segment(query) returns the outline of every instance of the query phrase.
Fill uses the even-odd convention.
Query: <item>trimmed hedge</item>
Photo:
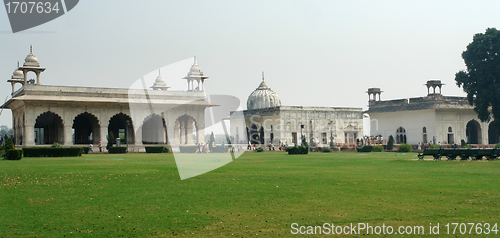
[[[292,147],[288,147],[287,150],[287,151],[289,155],[294,154],[308,154],[309,150],[309,147],[307,146],[296,146]]]
[[[373,147],[372,145],[363,145],[365,146],[356,147],[357,152],[370,152],[372,151]]]
[[[168,153],[169,151],[168,147],[164,146],[151,146],[149,147],[145,147],[146,153]]]
[[[257,147],[256,150],[256,152],[264,152],[264,149],[261,147]]]
[[[22,149],[25,157],[74,157],[81,156],[83,152],[83,148],[81,147],[60,148],[44,147],[27,147],[29,148],[24,148]]]
[[[21,159],[23,155],[23,151],[22,150],[10,149],[8,150],[7,150],[5,155],[5,159],[10,160],[19,160]]]
[[[179,146],[180,152],[183,153],[196,153],[197,149],[197,146]]]
[[[384,149],[383,145],[378,145],[376,146],[375,146],[372,148],[372,152],[383,152],[384,150]]]
[[[400,152],[411,152],[412,150],[412,145],[403,143],[404,144],[402,144],[399,146],[397,151]]]
[[[83,152],[84,154],[88,154],[90,149],[89,147],[81,147],[83,148]]]
[[[122,154],[127,152],[127,147],[111,147],[108,149],[108,153],[111,154]]]
[[[321,152],[328,153],[334,151],[329,147],[323,147],[321,150]]]

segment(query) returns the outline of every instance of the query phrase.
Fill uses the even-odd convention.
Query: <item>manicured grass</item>
[[[500,161],[413,161],[415,154],[377,153],[311,153],[307,155],[290,155],[280,152],[255,153],[251,152],[220,168],[205,174],[180,181],[173,154],[91,154],[73,158],[24,158],[19,161],[0,161],[0,237],[34,236],[45,237],[100,237],[187,236],[208,237],[232,236],[245,237],[258,235],[267,237],[291,236],[291,223],[320,226],[324,223],[344,224],[364,222],[373,225],[407,226],[441,224],[441,237],[445,233],[443,223],[477,222],[500,223]]]

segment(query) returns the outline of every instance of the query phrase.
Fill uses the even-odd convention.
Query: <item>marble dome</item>
[[[253,91],[249,96],[247,100],[247,110],[251,110],[258,109],[276,107],[281,106],[281,102],[279,96],[272,90],[266,85],[263,75],[262,81],[258,87],[258,88]]]
[[[37,58],[36,57],[32,52],[32,47],[30,47],[30,51],[29,55],[25,58],[25,61],[23,65],[26,67],[40,67],[40,65]]]

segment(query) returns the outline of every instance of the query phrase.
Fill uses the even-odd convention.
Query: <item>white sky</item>
[[[42,84],[128,88],[139,78],[161,67],[196,56],[201,69],[209,78],[205,85],[207,93],[232,95],[241,99],[246,109],[246,98],[260,84],[261,72],[265,71],[267,84],[280,96],[283,105],[367,107],[366,89],[370,87],[382,87],[382,99],[391,99],[426,96],[426,89],[423,85],[428,79],[440,79],[447,85],[442,89],[445,95],[465,95],[454,83],[454,74],[465,67],[460,55],[474,35],[485,31],[489,26],[499,28],[500,1],[400,1],[332,1],[258,1],[188,1],[184,0],[132,1],[107,0],[103,1],[82,1],[72,10],[63,16],[43,25],[15,34],[11,32],[6,12],[0,9],[0,76],[5,80],[0,89],[0,99],[2,103],[11,92],[11,86],[7,82],[19,61],[23,64],[31,43],[42,67],[48,68],[41,76]],[[0,117],[0,125],[12,126],[10,110],[5,110]],[[185,85],[184,80],[167,78],[167,85]]]

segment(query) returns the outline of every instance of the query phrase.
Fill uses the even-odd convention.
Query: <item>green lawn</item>
[[[19,161],[0,160],[0,237],[38,236],[43,237],[96,237],[191,236],[232,236],[245,237],[258,235],[266,237],[291,236],[291,224],[322,226],[325,222],[343,226],[352,223],[367,223],[371,225],[410,226],[425,226],[425,236],[438,237],[428,234],[429,223],[435,224],[440,223],[440,237],[446,234],[445,223],[500,223],[500,161],[414,161],[416,154],[374,153],[314,153],[306,155],[288,155],[284,153],[259,153],[251,152],[218,169],[196,177],[180,181],[173,154],[125,154],[121,155],[91,154],[75,158],[24,158]],[[500,236],[492,233],[480,237]]]

